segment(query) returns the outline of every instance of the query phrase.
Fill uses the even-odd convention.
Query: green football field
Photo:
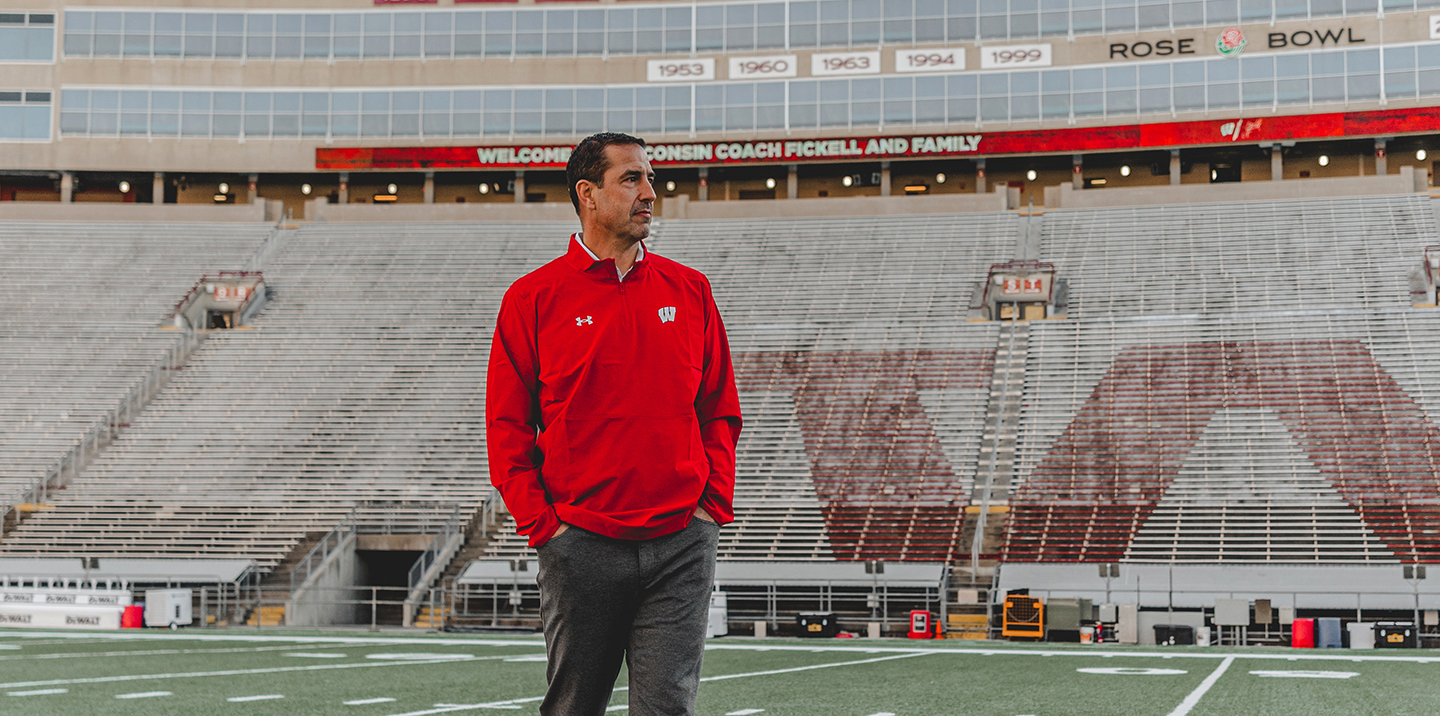
[[[1440,714],[1440,650],[1322,651],[1317,650],[1030,645],[963,641],[736,639],[713,639],[707,652],[697,712],[706,716],[852,716],[1193,715]],[[407,633],[253,631],[235,629],[168,632],[42,632],[0,630],[0,713],[34,715],[118,714],[248,714],[388,716],[495,712],[536,713],[544,687],[544,648],[539,638]],[[623,714],[627,701],[623,673],[609,711]]]

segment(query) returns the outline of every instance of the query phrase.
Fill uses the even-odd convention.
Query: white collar
[[[572,237],[582,248],[592,260],[599,262],[601,259],[584,243],[581,232],[576,232]],[[645,259],[645,251],[643,242],[637,242],[638,248],[638,252],[635,261],[637,263]],[[617,275],[622,281],[629,271],[621,273],[617,265]],[[633,270],[633,263],[631,269]]]

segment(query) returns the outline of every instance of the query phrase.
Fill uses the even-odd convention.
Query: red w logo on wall
[[[1261,410],[1275,415],[1325,479],[1378,539],[1404,561],[1440,561],[1440,432],[1359,340],[1306,342],[1228,342],[1132,348],[1121,352],[1079,412],[1013,497],[1003,558],[1014,561],[1110,561],[1124,557],[1138,529],[1148,520],[1212,416],[1222,409]]]

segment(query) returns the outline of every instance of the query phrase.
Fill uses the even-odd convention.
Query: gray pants
[[[719,526],[696,518],[682,531],[645,541],[616,540],[572,526],[539,548],[539,586],[548,660],[547,671],[548,690],[540,709],[542,716],[604,716],[623,660],[629,669],[629,716],[688,716],[694,713],[708,619],[709,594],[712,590]]]

